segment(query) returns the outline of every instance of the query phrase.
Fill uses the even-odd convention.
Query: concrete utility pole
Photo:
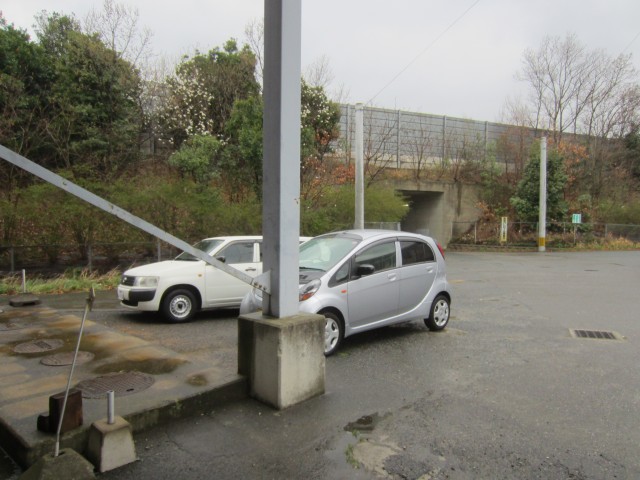
[[[264,271],[270,271],[271,294],[263,297],[263,310],[266,315],[280,318],[298,313],[298,269],[300,222],[300,190],[299,173],[300,169],[301,87],[301,1],[280,0],[276,1],[265,0],[264,54],[265,58],[264,75],[264,101],[263,134],[264,150],[263,173],[263,259]]]
[[[247,377],[250,396],[280,409],[324,393],[325,383],[324,333],[326,321],[323,315],[304,314],[298,311],[299,263],[299,205],[301,70],[301,0],[264,0],[265,61],[264,78],[264,131],[263,196],[264,270],[270,270],[271,295],[263,295],[263,312],[243,315],[238,318],[238,373]]]
[[[363,103],[358,103],[355,107],[356,111],[355,120],[355,147],[356,151],[355,170],[355,211],[354,228],[359,229],[364,229],[364,139],[363,116]]]
[[[542,137],[541,140],[540,171],[540,182],[539,205],[539,218],[538,251],[543,253],[546,249],[546,224],[547,192],[547,141],[546,137]]]

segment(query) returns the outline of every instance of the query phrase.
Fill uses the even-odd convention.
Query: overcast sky
[[[450,0],[302,0],[302,69],[325,55],[335,78],[330,90],[344,89],[348,94],[346,100],[351,103],[361,102],[380,107],[499,122],[501,111],[507,98],[521,96],[525,86],[515,80],[514,75],[520,69],[525,48],[537,49],[545,35],[565,37],[570,32],[590,50],[603,49],[612,56],[631,52],[634,66],[640,71],[640,0]],[[152,30],[154,53],[174,59],[197,48],[203,52],[220,45],[232,37],[244,43],[245,25],[262,17],[264,0],[182,0],[171,2],[152,0],[123,0],[118,2],[139,9],[140,24]],[[8,22],[30,31],[36,14],[42,10],[71,14],[82,20],[90,9],[101,9],[103,0],[3,0],[0,9]]]

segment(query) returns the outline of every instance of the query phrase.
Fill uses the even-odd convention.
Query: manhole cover
[[[14,348],[14,353],[40,353],[48,351],[55,350],[63,346],[64,342],[59,339],[41,339],[32,341],[19,344]]]
[[[155,381],[152,376],[139,372],[122,372],[109,374],[91,379],[85,380],[77,384],[75,388],[81,389],[83,398],[102,398],[106,396],[107,392],[114,391],[115,396],[123,396],[133,394],[146,389],[150,387]]]
[[[577,338],[599,339],[612,340],[618,340],[619,338],[615,332],[605,331],[583,330],[570,330],[572,335]]]
[[[64,352],[61,353],[50,355],[41,359],[41,363],[48,366],[67,366],[73,364],[74,352]],[[90,361],[94,358],[94,354],[90,352],[83,351],[79,351],[76,360],[76,365],[82,364],[86,363]]]

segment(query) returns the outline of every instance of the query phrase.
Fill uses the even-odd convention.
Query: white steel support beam
[[[361,103],[357,103],[355,109],[356,110],[355,117],[355,150],[355,208],[354,229],[364,229],[364,124],[364,117],[363,113],[364,105]]]
[[[540,174],[539,197],[538,248],[538,252],[544,252],[546,249],[546,221],[547,199],[547,138],[542,136],[540,144],[541,151],[540,156]]]
[[[162,240],[178,248],[247,283],[266,292],[269,292],[269,276],[264,274],[255,278],[224,263],[219,261],[200,250],[123,209],[92,193],[70,181],[46,169],[5,147],[0,144],[0,157],[13,164],[79,198]]]
[[[263,171],[263,256],[264,270],[271,272],[270,285],[272,294],[263,296],[263,311],[267,315],[279,318],[290,316],[298,313],[298,268],[300,221],[300,150],[301,70],[301,0],[265,0],[264,5],[264,97],[263,138],[264,148]]]

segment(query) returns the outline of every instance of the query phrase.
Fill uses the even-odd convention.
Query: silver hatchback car
[[[376,230],[350,230],[331,233],[315,237],[301,245],[299,258],[300,274],[300,311],[321,314],[326,318],[324,354],[328,356],[336,352],[344,338],[357,333],[385,326],[422,319],[429,330],[436,331],[444,329],[449,321],[451,298],[451,289],[447,281],[444,255],[441,247],[430,237],[407,232]],[[259,311],[262,305],[261,290],[254,289],[244,298],[240,310],[241,314]]]

